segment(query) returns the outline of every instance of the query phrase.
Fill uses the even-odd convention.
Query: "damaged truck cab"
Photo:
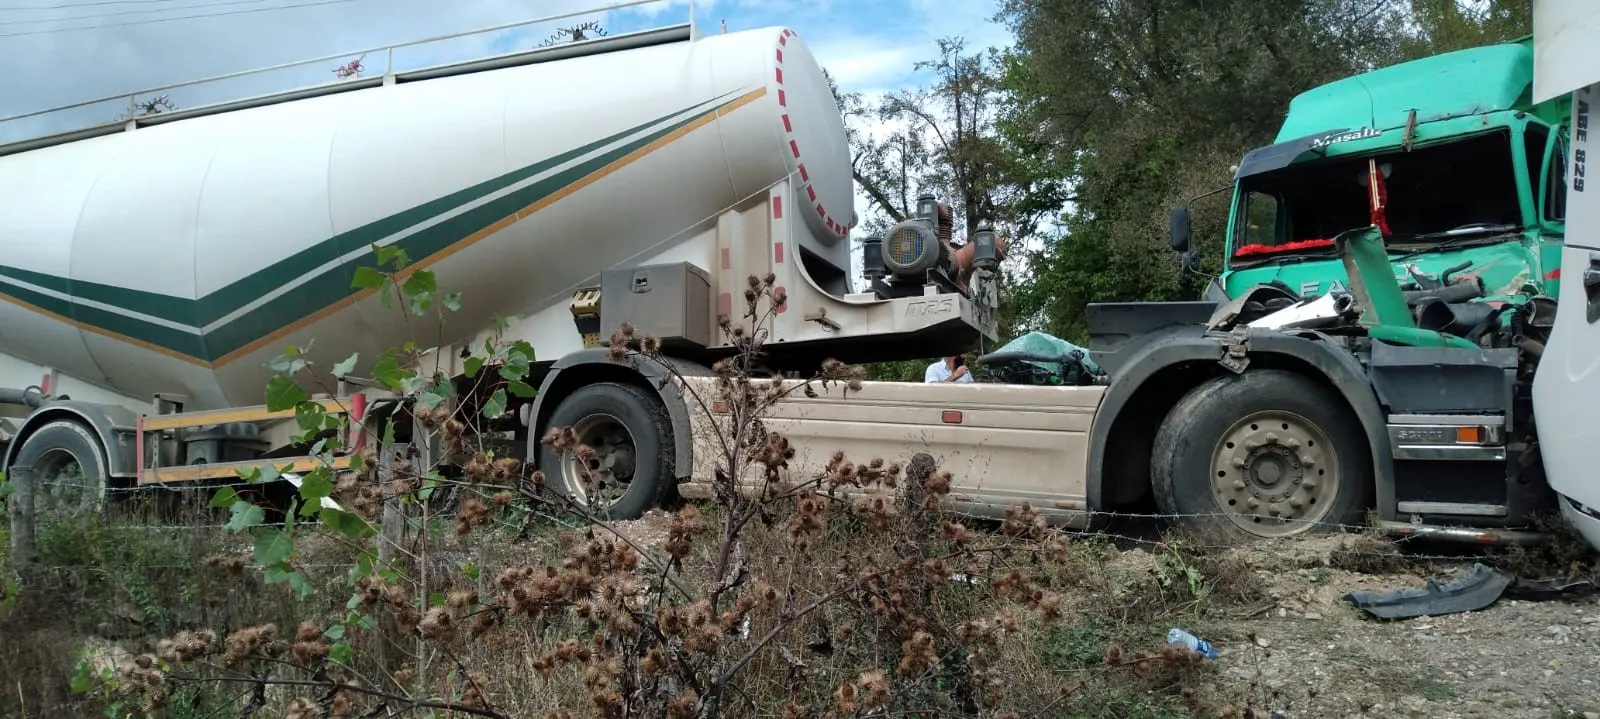
[[[1274,144],[1247,153],[1235,172],[1221,271],[1198,302],[1091,304],[1091,351],[1112,377],[1092,437],[1087,493],[1091,506],[1113,508],[1152,503],[1162,513],[1186,516],[1223,514],[1247,534],[1270,536],[1365,522],[1370,509],[1385,530],[1490,542],[1530,539],[1535,516],[1555,507],[1542,472],[1530,403],[1531,379],[1554,318],[1563,234],[1568,99],[1533,104],[1531,38],[1397,64],[1311,89],[1294,98]],[[1186,270],[1198,270],[1198,254],[1190,245],[1190,209],[1173,209],[1170,239]]]
[[[1418,290],[1453,278],[1481,277],[1487,301],[1519,301],[1531,291],[1555,297],[1564,223],[1564,169],[1570,100],[1563,98],[1539,104],[1530,102],[1533,57],[1530,38],[1518,42],[1463,50],[1408,62],[1313,88],[1294,99],[1274,144],[1247,153],[1236,170],[1225,248],[1224,272],[1211,289],[1212,297],[1236,298],[1257,284],[1280,282],[1302,297],[1346,290],[1348,281],[1331,239],[1340,232],[1374,223],[1369,160],[1380,172],[1380,207],[1397,280]]]

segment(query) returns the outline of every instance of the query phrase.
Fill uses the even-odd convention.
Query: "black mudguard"
[[[26,419],[17,434],[17,438],[24,438],[39,426],[56,419],[67,419],[80,422],[93,431],[106,451],[108,477],[132,477],[136,475],[138,462],[135,456],[132,434],[136,426],[137,415],[127,408],[79,400],[61,400],[50,402],[34,410]],[[14,440],[4,449],[4,467],[10,467],[23,442]]]
[[[672,426],[675,466],[679,480],[689,476],[693,466],[693,439],[686,399],[677,383],[670,381],[671,372],[658,361],[633,354],[620,361],[611,359],[607,348],[594,348],[571,353],[554,362],[545,372],[527,418],[527,425],[530,429],[528,458],[538,457],[538,444],[542,439],[541,429],[559,402],[574,387],[588,383],[597,373],[609,376],[613,382],[620,374],[631,378],[632,383],[647,387],[663,402]],[[711,374],[710,369],[696,363],[667,359],[682,376],[705,376]],[[558,399],[551,402],[544,401],[553,397]]]
[[[1109,387],[1102,400],[1090,435],[1086,495],[1091,509],[1106,509],[1107,442],[1134,393],[1148,380],[1165,370],[1184,363],[1214,362],[1225,367],[1243,365],[1241,372],[1248,372],[1251,360],[1274,356],[1296,360],[1322,374],[1348,402],[1362,422],[1371,452],[1374,469],[1376,505],[1383,519],[1392,519],[1395,495],[1392,452],[1387,437],[1385,417],[1374,390],[1359,360],[1327,335],[1310,329],[1290,332],[1242,328],[1231,333],[1208,332],[1202,324],[1180,324],[1155,330],[1123,344],[1115,350],[1116,359],[1094,357],[1103,366],[1116,367]]]

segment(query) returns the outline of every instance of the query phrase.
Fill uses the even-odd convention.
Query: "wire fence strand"
[[[1280,538],[1250,538],[1245,541],[1201,541],[1206,529],[1186,529],[1179,524],[1184,520],[1211,519],[1224,527],[1231,521],[1227,513],[1200,513],[1180,514],[1084,511],[1083,516],[1091,522],[1103,520],[1136,523],[1143,532],[1058,528],[1063,535],[1077,542],[1100,542],[1125,550],[1159,551],[1176,550],[1194,553],[1245,551],[1290,563],[1325,560],[1334,548],[1347,557],[1396,558],[1415,563],[1466,563],[1480,558],[1493,546],[1463,542],[1445,542],[1421,536],[1387,536],[1370,525],[1323,523],[1324,532]],[[115,530],[157,534],[209,533],[237,538],[244,550],[250,534],[229,532],[224,519],[170,524],[130,522],[107,524]],[[536,510],[531,517],[534,527],[555,530],[573,530],[583,528],[583,521]],[[611,523],[624,534],[643,524],[656,522],[665,527],[667,515]],[[523,531],[527,526],[494,516],[495,528],[507,535]],[[460,514],[455,511],[429,512],[429,519],[442,523],[453,522]],[[947,511],[950,516],[980,525],[999,521]],[[189,564],[139,564],[148,569],[181,569],[193,567]],[[349,568],[353,563],[303,564],[307,568]],[[1380,543],[1365,546],[1350,540],[1363,535],[1382,539]],[[296,525],[317,524],[314,518],[296,517]],[[60,569],[71,569],[75,565],[40,565]],[[1449,551],[1420,551],[1424,548],[1438,550],[1445,546]],[[252,483],[240,483],[220,486],[246,486]]]

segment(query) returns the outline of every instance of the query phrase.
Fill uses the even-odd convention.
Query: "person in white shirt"
[[[964,382],[969,383],[974,381],[964,361],[964,357],[958,355],[943,358],[931,364],[925,369],[924,383]]]

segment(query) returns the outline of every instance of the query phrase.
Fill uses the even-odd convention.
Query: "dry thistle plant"
[[[742,320],[719,317],[719,326],[735,352],[715,363],[707,397],[660,350],[660,342],[625,325],[610,337],[614,362],[656,362],[681,396],[719,418],[710,507],[687,506],[672,517],[660,550],[641,548],[613,529],[595,521],[561,564],[508,570],[497,578],[508,614],[574,622],[589,642],[568,639],[542,651],[534,665],[543,678],[564,671],[582,676],[590,706],[562,708],[597,716],[720,717],[779,711],[786,716],[881,715],[914,706],[945,711],[988,712],[1005,703],[1005,683],[996,668],[1004,638],[1019,631],[1019,609],[1053,621],[1061,613],[1061,600],[1030,579],[1030,564],[1063,558],[1068,540],[1026,505],[1009,511],[999,536],[980,536],[943,509],[953,478],[922,453],[903,463],[874,457],[855,463],[839,452],[810,476],[797,480],[790,465],[797,453],[784,436],[761,422],[774,406],[799,392],[817,398],[816,386],[842,385],[845,394],[861,391],[864,369],[830,360],[806,380],[758,376],[768,324],[787,301],[770,276],[749,278]],[[569,428],[555,428],[544,439],[561,452],[585,456]]]
[[[707,397],[662,353],[659,342],[624,325],[610,339],[611,362],[658,364],[685,399],[718,418],[712,500],[670,513],[659,547],[633,540],[584,503],[546,486],[545,476],[495,452],[485,436],[505,412],[507,392],[532,394],[524,380],[533,352],[523,343],[502,344],[468,372],[473,385],[457,393],[448,379],[411,370],[427,355],[393,352],[380,363],[377,380],[416,397],[410,453],[362,450],[348,473],[319,469],[304,476],[290,514],[319,521],[264,526],[261,509],[223,489],[212,504],[230,510],[230,528],[251,534],[266,582],[287,584],[309,613],[300,627],[253,626],[186,631],[96,677],[82,664],[83,683],[126,707],[161,708],[181,682],[214,682],[249,691],[244,716],[271,704],[293,718],[431,715],[708,718],[780,714],[786,717],[934,715],[1000,716],[1036,714],[1038,696],[1009,691],[1002,665],[1008,645],[1030,621],[1058,619],[1062,599],[1034,578],[1039,566],[1064,560],[1069,540],[1027,505],[1008,510],[999,532],[977,532],[945,510],[953,480],[929,455],[853,460],[838,452],[821,468],[795,468],[796,448],[761,421],[773,407],[800,392],[816,398],[816,386],[862,391],[863,369],[828,360],[809,380],[760,376],[767,325],[786,300],[770,276],[749,278],[742,319],[719,318],[733,352],[715,364]],[[487,540],[509,524],[520,539],[540,517],[560,517],[577,524],[577,538],[559,554],[481,574],[475,564],[440,568],[433,542]],[[269,404],[302,410],[306,443],[331,461],[342,433],[336,417],[320,414],[288,377],[308,368],[302,353],[290,351],[269,388]],[[459,299],[432,297],[432,278],[423,269],[402,283],[380,276],[414,315],[457,308]],[[439,540],[426,529],[442,487],[460,496],[452,531]],[[306,559],[354,553],[349,572],[317,587]],[[586,455],[571,428],[557,427],[542,439],[565,456]],[[388,530],[419,512],[424,529],[409,537]]]

